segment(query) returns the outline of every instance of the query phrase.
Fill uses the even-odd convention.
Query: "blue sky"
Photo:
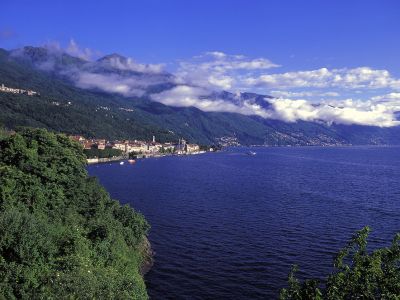
[[[251,57],[266,57],[288,70],[324,67],[346,67],[369,66],[375,68],[390,68],[392,72],[400,75],[400,1],[374,0],[345,1],[341,0],[329,1],[272,0],[268,1],[247,0],[191,1],[184,0],[176,1],[155,0],[137,1],[31,1],[3,0],[0,15],[0,31],[13,33],[7,37],[2,37],[0,41],[1,46],[7,48],[19,47],[27,44],[38,45],[50,41],[57,41],[65,45],[72,37],[80,45],[106,53],[118,52],[144,62],[166,62],[191,57],[207,51],[220,51],[232,54],[241,54]]]
[[[204,110],[216,110],[237,111],[226,103],[201,103],[199,95],[213,89],[222,89],[232,91],[253,91],[285,99],[273,105],[282,110],[281,118],[291,121],[299,119],[326,119],[339,120],[388,126],[395,124],[394,114],[400,107],[400,0],[334,0],[330,1],[300,0],[204,0],[200,1],[178,0],[114,1],[32,1],[2,0],[0,15],[0,48],[12,49],[28,45],[58,44],[72,54],[94,57],[116,52],[135,59],[128,67],[141,70],[147,68],[146,64],[154,64],[148,69],[153,71],[163,68],[176,74],[184,86],[154,97],[157,101],[176,106],[196,106]],[[124,83],[117,83],[113,77],[112,84],[122,91],[137,89]],[[315,103],[325,101],[326,109],[321,111],[310,105],[310,101]],[[265,116],[255,108],[247,108],[238,110],[246,114],[255,113]],[[333,104],[350,110],[328,111]],[[95,82],[84,82],[90,86],[101,86]],[[197,85],[200,89],[193,89],[189,85]],[[102,83],[107,82],[110,78],[103,78]]]

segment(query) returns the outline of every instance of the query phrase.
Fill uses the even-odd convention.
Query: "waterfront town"
[[[198,144],[189,143],[183,139],[179,139],[177,143],[169,142],[163,143],[157,142],[155,136],[153,136],[152,141],[126,140],[118,141],[108,141],[104,139],[87,139],[80,135],[70,135],[71,139],[78,142],[83,146],[84,150],[89,150],[96,149],[100,151],[108,149],[113,149],[118,150],[119,156],[125,158],[138,158],[159,157],[169,155],[187,155],[205,153],[206,151],[214,151],[214,148],[202,149],[201,150]],[[98,159],[100,157],[88,157],[88,162],[94,162],[94,159]]]
[[[1,84],[0,88],[0,92],[10,93],[17,94],[24,94],[30,96],[35,96],[40,94],[37,92],[32,90],[28,90],[15,88],[8,87],[3,84]]]

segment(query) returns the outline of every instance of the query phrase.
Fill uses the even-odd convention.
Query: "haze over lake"
[[[328,273],[336,252],[344,246],[353,233],[368,224],[373,230],[370,239],[371,247],[386,246],[400,227],[400,147],[366,147],[347,147],[251,148],[258,153],[254,156],[245,155],[248,149],[240,148],[217,153],[193,156],[140,160],[134,165],[104,164],[88,166],[89,173],[97,177],[114,198],[129,204],[143,213],[152,226],[150,239],[156,253],[154,266],[145,277],[150,297],[154,299],[236,299],[240,298],[263,299],[277,296],[280,289],[286,285],[286,280],[292,264],[299,264],[301,278],[320,277]]]

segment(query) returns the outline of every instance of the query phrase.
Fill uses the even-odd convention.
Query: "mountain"
[[[132,91],[126,90],[126,95],[133,95],[140,90],[142,94],[158,92],[172,87],[175,79],[173,75],[169,73],[161,71],[158,65],[149,65],[139,64],[130,59],[118,54],[107,55],[95,61],[89,61],[76,57],[70,55],[58,49],[28,46],[10,52],[10,57],[16,61],[28,64],[35,69],[44,71],[72,84],[87,89],[97,90],[101,91],[113,84],[117,86],[121,83],[135,87]],[[110,92],[120,92],[119,90],[110,88]]]
[[[369,126],[343,125],[299,121],[292,123],[235,113],[219,112],[205,112],[193,107],[175,107],[152,101],[150,94],[168,90],[178,85],[175,76],[163,71],[156,65],[143,65],[117,54],[107,55],[95,61],[87,61],[67,54],[61,51],[37,47],[26,47],[11,51],[0,49],[0,84],[15,88],[31,89],[40,93],[40,97],[0,92],[0,123],[10,128],[21,126],[41,127],[61,132],[110,139],[150,139],[154,134],[159,141],[176,140],[181,137],[202,144],[228,143],[279,145],[400,144],[400,127],[384,128]],[[242,93],[217,92],[206,96],[210,99],[222,99],[237,105],[256,104],[265,109],[271,108],[270,96],[251,93]]]
[[[271,103],[267,101],[269,100],[267,99],[273,99],[273,97],[268,95],[262,95],[254,93],[251,93],[247,92],[234,94],[226,91],[221,91],[223,92],[217,92],[210,94],[212,95],[207,95],[207,98],[217,100],[217,99],[221,99],[232,103],[239,106],[243,106],[245,103],[250,104],[254,104],[258,105],[262,108],[267,109],[271,108]]]
[[[69,55],[66,53],[56,49],[52,50],[47,48],[27,46],[25,47],[8,52],[10,58],[14,60],[22,63],[29,64],[36,67],[40,70],[47,71],[52,71],[55,73],[65,71],[67,67],[71,67],[80,68],[88,62],[80,58]]]

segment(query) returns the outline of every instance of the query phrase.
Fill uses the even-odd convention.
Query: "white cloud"
[[[393,92],[385,95],[377,96],[376,96],[371,99],[378,102],[384,101],[382,102],[387,102],[394,101],[400,105],[400,93]]]
[[[316,104],[303,97],[338,98],[342,91],[349,90],[394,89],[400,87],[400,80],[393,77],[385,70],[376,70],[366,67],[350,69],[332,69],[322,68],[317,70],[292,72],[272,74],[259,74],[267,70],[278,66],[265,58],[250,59],[241,55],[230,55],[220,52],[208,52],[189,61],[181,62],[177,74],[177,81],[179,85],[169,90],[151,95],[152,100],[171,106],[184,107],[195,107],[206,112],[227,112],[258,116],[280,120],[288,122],[305,121],[344,124],[354,124],[387,127],[400,125],[400,122],[396,120],[395,113],[400,110],[400,93],[392,93],[381,96],[376,96],[368,100],[321,100]],[[239,92],[237,99],[215,98],[214,90],[231,90],[246,84],[250,88],[259,86],[280,88],[271,92],[272,95],[279,98],[269,99],[271,106],[262,106],[248,99],[242,99]],[[103,88],[126,95],[140,94],[143,87],[129,80],[121,78],[113,78],[107,82],[98,78],[81,78],[80,83],[91,87],[92,81],[102,82]],[[148,65],[139,65],[132,61],[125,61],[117,60],[111,62],[116,69],[143,70]]]
[[[158,73],[162,72],[164,68],[164,64],[141,64],[136,62],[131,58],[127,58],[119,56],[114,56],[107,59],[106,63],[110,66],[116,69],[122,70],[126,70],[138,72],[151,73]]]
[[[74,39],[70,39],[70,41],[68,45],[65,49],[65,52],[72,56],[74,56],[82,59],[88,61],[90,61],[93,57],[95,53],[91,49],[87,48],[82,48],[76,43]]]
[[[177,75],[181,83],[186,83],[203,86],[205,87],[230,90],[240,83],[240,73],[245,71],[248,72],[253,72],[278,67],[278,65],[265,58],[258,58],[254,59],[248,58],[242,55],[229,55],[222,52],[215,51],[213,52],[207,52],[188,61],[182,61],[179,65]]]
[[[195,107],[206,112],[227,112],[258,116],[290,122],[295,122],[299,120],[332,123],[370,125],[385,127],[400,125],[395,116],[400,110],[400,88],[400,79],[395,78],[386,70],[375,70],[369,67],[333,69],[321,68],[316,70],[266,74],[269,70],[279,66],[264,58],[249,58],[242,55],[231,55],[216,51],[203,54],[188,61],[182,61],[179,65],[176,77],[163,73],[163,64],[141,64],[130,58],[113,55],[102,61],[103,65],[98,62],[88,61],[73,67],[61,66],[65,69],[60,71],[55,66],[61,53],[65,52],[89,61],[95,53],[89,49],[82,49],[73,39],[65,50],[57,44],[46,47],[54,56],[48,60],[39,62],[38,67],[47,70],[58,70],[62,74],[71,78],[79,88],[95,89],[127,96],[142,96],[150,86],[165,83],[180,84],[173,88],[150,96],[154,100],[170,106],[187,107]],[[225,97],[216,98],[216,91],[225,90],[238,91],[241,86],[251,91],[268,88],[273,90],[264,92],[279,98],[269,99],[270,107],[260,100],[242,98],[239,92],[232,99]],[[349,90],[359,98],[365,91],[384,89],[387,94],[371,97],[367,100],[356,100],[352,99],[338,100],[339,97]],[[304,99],[308,97],[319,97],[319,104]],[[23,55],[21,51],[15,51],[14,55]],[[326,98],[334,98],[334,100],[323,100]],[[110,68],[104,72],[105,66]]]
[[[314,105],[305,100],[275,99],[271,100],[273,109],[268,117],[283,120],[289,122],[294,122],[298,120],[309,121],[321,121],[329,123],[348,124],[370,125],[374,126],[387,127],[400,125],[400,122],[395,119],[394,112],[398,109],[400,109],[400,105],[394,106],[382,103],[377,104],[372,101],[366,101],[347,99],[349,100],[326,103],[322,103],[318,105]]]
[[[142,64],[135,62],[132,58],[127,58],[114,54],[97,61],[90,61],[100,53],[86,48],[82,48],[71,38],[69,45],[65,48],[61,47],[59,43],[55,42],[48,43],[42,47],[47,50],[47,55],[43,55],[40,60],[33,60],[29,53],[24,52],[27,49],[19,49],[12,52],[12,56],[28,59],[34,61],[36,67],[45,71],[56,71],[61,75],[70,78],[78,87],[86,89],[96,89],[112,93],[117,93],[126,96],[141,96],[145,93],[147,88],[154,85],[173,82],[172,76],[162,72],[164,66],[160,64]],[[77,64],[66,65],[62,63],[61,58],[64,53],[86,60]],[[119,72],[121,71],[135,71],[133,72]]]
[[[274,90],[269,92],[270,95],[279,98],[292,98],[313,97],[336,97],[340,96],[340,94],[336,92],[331,92],[311,91],[305,91],[295,92],[278,90]]]
[[[125,96],[140,96],[145,93],[145,89],[140,87],[143,86],[137,80],[129,78],[124,78],[120,76],[113,74],[102,74],[86,72],[80,72],[73,75],[77,86],[81,88],[88,89],[97,89],[108,92],[113,93],[117,93],[121,94]]]
[[[240,113],[246,115],[255,115],[267,118],[281,120],[287,122],[305,121],[343,124],[352,124],[388,127],[400,125],[400,121],[396,120],[394,113],[400,110],[400,101],[382,100],[386,97],[365,101],[352,99],[328,101],[315,104],[303,99],[295,100],[282,98],[268,99],[271,104],[271,108],[263,108],[259,105],[245,101],[238,102],[236,103],[221,99],[212,99],[207,89],[182,85],[167,91],[152,95],[153,100],[170,106],[187,107],[195,107],[203,111]],[[400,99],[400,95],[392,95],[387,96]]]
[[[216,58],[222,58],[226,57],[226,54],[222,52],[218,51],[210,51],[212,52],[208,52],[204,53],[207,55],[214,56]]]
[[[152,95],[152,99],[155,101],[160,102],[166,105],[180,107],[195,107],[203,111],[212,112],[226,112],[237,113],[247,115],[253,115],[266,116],[264,110],[258,105],[247,103],[243,103],[243,105],[238,105],[222,99],[212,99],[208,97],[210,92],[206,89],[199,87],[195,87],[184,85],[180,85],[166,91]]]
[[[257,77],[248,77],[243,81],[249,86],[261,86],[279,88],[330,88],[357,89],[361,88],[370,89],[378,89],[383,88],[400,89],[400,79],[393,78],[387,70],[375,70],[368,67],[358,67],[360,68],[346,69],[348,68],[330,70],[326,68],[308,71],[300,71],[283,73],[269,74],[264,74]]]
[[[162,76],[140,75],[137,76],[133,75],[128,75],[126,76],[113,73],[100,73],[76,70],[69,74],[78,87],[86,89],[98,89],[106,92],[122,94],[124,96],[141,96],[145,93],[147,88],[152,85],[156,85],[161,83],[165,83],[167,79]]]
[[[318,94],[317,93],[318,96],[327,97],[336,97],[340,96],[340,94],[336,92],[326,92]]]

